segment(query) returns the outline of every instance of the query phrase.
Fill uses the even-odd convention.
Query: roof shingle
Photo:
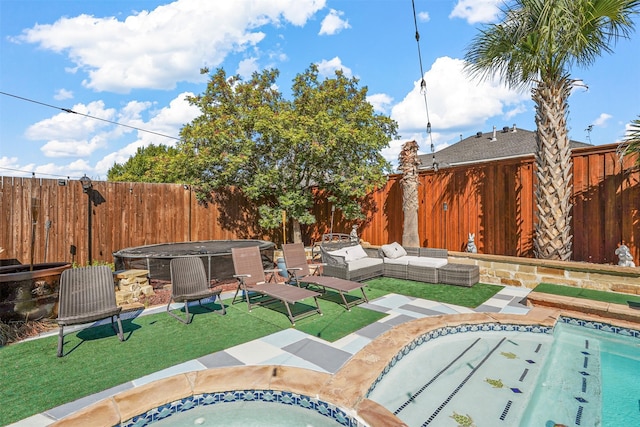
[[[439,151],[435,152],[435,160],[439,168],[464,164],[485,162],[509,158],[529,156],[534,154],[536,150],[535,132],[519,128],[513,127],[505,127],[499,130],[495,130],[495,141],[494,137],[494,131],[486,133],[478,133]],[[421,162],[420,169],[432,169],[432,153],[417,156]],[[577,148],[590,146],[590,144],[571,140],[570,148]]]

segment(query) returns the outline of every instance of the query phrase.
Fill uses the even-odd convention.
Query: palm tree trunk
[[[399,156],[399,167],[403,174],[401,182],[403,199],[403,209],[404,219],[402,241],[402,245],[408,247],[420,247],[418,228],[418,177],[417,168],[420,163],[417,156],[418,146],[417,141],[410,141],[405,143]]]
[[[567,101],[571,87],[571,82],[564,78],[554,82],[540,82],[533,91],[533,99],[536,104],[537,145],[536,160],[537,183],[535,192],[537,221],[535,225],[534,246],[534,254],[539,259],[570,260],[572,255],[572,233],[571,228],[572,162],[566,120],[568,109]]]

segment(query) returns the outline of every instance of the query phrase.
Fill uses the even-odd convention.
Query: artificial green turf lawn
[[[379,290],[425,299],[474,308],[483,303],[502,289],[502,286],[478,283],[472,287],[466,287],[441,284],[431,284],[391,278],[381,277],[367,281],[367,284],[370,289]]]
[[[57,336],[28,341],[0,348],[0,425],[5,425],[88,395],[93,394],[178,364],[268,335],[275,332],[291,327],[283,306],[278,303],[263,307],[255,307],[250,314],[245,303],[239,303],[232,306],[227,305],[227,316],[220,316],[195,307],[191,310],[196,314],[191,324],[185,325],[164,313],[142,316],[123,321],[126,341],[119,342],[110,325],[91,328],[65,335],[65,358],[56,357]],[[379,278],[367,281],[366,294],[371,301],[390,292],[474,308],[481,304],[500,290],[501,286],[477,284],[470,288],[447,285],[436,285],[391,278]],[[329,291],[319,299],[323,316],[314,315],[298,320],[295,328],[328,341],[334,341],[382,318],[384,314],[355,306],[348,313],[339,302],[339,294]],[[351,298],[362,296],[358,290],[351,292]],[[306,307],[294,306],[296,310],[311,308],[309,299]]]
[[[96,393],[172,366],[292,327],[280,302],[265,307],[255,307],[250,314],[244,302],[229,306],[226,300],[227,316],[220,316],[195,306],[191,311],[196,313],[191,324],[185,325],[165,313],[142,316],[122,321],[126,340],[120,343],[110,325],[90,328],[65,335],[64,358],[56,357],[57,335],[19,343],[0,348],[0,425],[6,425],[82,397]],[[318,300],[324,316],[313,315],[296,321],[295,328],[332,342],[382,318],[385,314],[357,307],[347,311],[335,302],[339,297],[336,293],[328,292]],[[367,295],[371,299],[384,295],[385,291],[367,290]],[[314,304],[312,298],[302,303]]]
[[[636,303],[640,303],[640,296],[636,296],[627,294],[595,290],[545,283],[541,283],[533,289],[533,291],[565,296],[580,298],[604,302],[627,305],[629,301]]]

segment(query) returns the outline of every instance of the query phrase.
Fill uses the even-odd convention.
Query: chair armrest
[[[234,274],[233,277],[236,278],[248,278],[252,276],[249,274]]]
[[[290,267],[292,268],[287,268],[288,271],[300,271],[303,269],[300,267]]]
[[[282,269],[277,268],[275,269],[265,269],[264,271],[265,273],[269,273],[282,272]]]
[[[335,255],[329,254],[327,250],[323,247],[321,247],[322,259],[323,263],[327,265],[339,267],[346,268],[348,264],[346,262],[344,256],[339,255]]]

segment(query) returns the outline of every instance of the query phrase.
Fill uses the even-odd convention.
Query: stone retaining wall
[[[640,295],[640,268],[624,267],[615,265],[543,260],[527,258],[491,255],[449,251],[449,262],[456,263],[478,265],[480,269],[480,282],[485,283],[533,288],[540,283],[550,283],[599,290],[610,291]]]

